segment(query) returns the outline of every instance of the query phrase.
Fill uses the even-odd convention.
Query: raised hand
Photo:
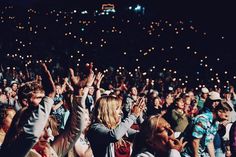
[[[64,79],[64,82],[68,83],[68,78],[66,76]]]
[[[137,117],[139,117],[143,111],[145,107],[145,99],[143,98],[139,98],[135,104],[134,103],[132,110],[131,108],[131,113],[135,115]]]
[[[81,79],[77,76],[75,76],[74,71],[72,68],[69,68],[70,75],[72,84],[74,85],[78,85],[78,84],[80,80]]]
[[[94,73],[92,69],[90,69],[90,72],[88,76],[86,86],[92,86],[94,82],[95,78],[95,77]]]
[[[94,83],[95,84],[97,89],[101,88],[100,87],[101,81],[102,80],[104,76],[100,71],[96,76]]]
[[[43,87],[45,91],[46,95],[53,98],[55,95],[55,85],[49,70],[48,69],[45,63],[42,63],[41,66],[43,70],[42,81]]]
[[[179,140],[174,138],[170,139],[168,144],[169,144],[170,149],[175,149],[179,151],[180,152],[184,151],[183,150],[183,149],[187,143],[186,140],[184,143],[183,141],[183,137]]]

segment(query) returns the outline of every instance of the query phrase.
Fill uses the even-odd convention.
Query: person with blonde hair
[[[160,115],[153,115],[144,121],[142,124],[140,131],[135,137],[133,144],[133,150],[132,157],[156,157],[160,156],[165,157],[180,157],[180,153],[184,147],[186,143],[185,141],[183,144],[183,137],[180,141],[174,137],[174,132],[171,128],[170,124]]]
[[[103,96],[97,100],[94,111],[94,120],[88,131],[87,135],[90,142],[94,157],[114,157],[117,152],[115,150],[124,144],[125,144],[124,140],[122,138],[126,135],[130,136],[135,134],[138,131],[131,129],[132,125],[140,115],[144,108],[144,101],[141,97],[138,101],[136,105],[135,103],[134,105],[129,116],[122,121],[121,122],[122,114],[122,110],[121,108],[122,104],[122,100],[116,97],[112,96]],[[131,152],[131,150],[129,150],[129,152],[128,156],[130,156]]]

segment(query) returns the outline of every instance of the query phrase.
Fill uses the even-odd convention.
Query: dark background
[[[215,77],[215,73],[219,73],[224,80],[230,79],[234,76],[236,76],[235,63],[235,59],[236,55],[235,50],[236,42],[235,38],[236,32],[235,16],[236,12],[235,6],[232,0],[224,1],[196,0],[128,0],[119,0],[115,1],[109,0],[106,1],[102,0],[21,0],[1,0],[0,4],[3,6],[7,4],[12,4],[18,8],[24,9],[33,8],[45,12],[52,9],[73,10],[72,9],[93,11],[101,8],[101,4],[106,3],[114,3],[117,11],[118,17],[125,18],[129,6],[139,4],[145,7],[145,15],[143,15],[141,21],[148,23],[153,19],[161,19],[171,21],[174,23],[179,20],[188,21],[186,22],[193,21],[193,24],[202,32],[196,35],[187,32],[184,37],[175,40],[175,55],[179,58],[180,62],[168,65],[164,62],[169,58],[174,59],[172,53],[164,55],[154,56],[148,60],[141,61],[139,62],[142,66],[159,64],[160,69],[167,66],[171,68],[173,67],[184,74],[192,75],[196,79],[196,72],[199,72],[203,79],[208,78]],[[134,69],[137,65],[134,59],[136,56],[136,47],[141,45],[140,43],[147,47],[150,44],[145,40],[145,36],[139,35],[140,39],[141,40],[135,41],[137,33],[135,26],[127,26],[126,30],[129,34],[129,38],[124,36],[124,40],[119,40],[111,39],[111,46],[106,48],[106,50],[100,50],[99,48],[89,49],[89,52],[93,58],[97,59],[97,64],[106,67],[110,65],[115,66],[126,65]],[[62,39],[62,44],[51,43],[62,47],[55,53],[65,53],[64,49],[68,51],[73,48],[71,45],[77,45],[71,40],[66,40]],[[186,47],[186,43],[190,43],[190,46],[198,49],[200,54],[197,59],[181,51],[187,51],[182,48]],[[214,73],[210,74],[209,71],[199,67],[199,61],[203,56],[208,56],[206,63],[212,66]],[[39,57],[51,53],[49,48],[35,45],[35,52]],[[58,34],[43,34],[41,40],[39,37],[37,40],[49,43],[56,39]],[[168,42],[172,42],[173,37],[166,33],[164,38],[158,41],[161,46],[166,47],[170,46]],[[122,51],[122,47],[129,50],[135,54],[130,54],[130,57],[134,60],[124,59],[117,53]],[[97,31],[96,33],[86,32],[84,35],[89,38],[98,37]],[[102,20],[107,20],[106,17],[99,17],[100,23],[96,24],[99,26],[104,27]],[[41,21],[35,21],[35,23],[50,23],[51,21],[47,21],[42,17]],[[200,34],[205,31],[207,34],[207,38],[202,38]],[[63,57],[62,63],[71,62],[64,58]],[[123,28],[124,24],[120,23],[115,23]],[[216,57],[220,57],[220,62],[216,62]],[[228,71],[228,76],[224,76],[224,71]],[[19,10],[16,14],[20,17],[21,13]],[[22,13],[22,14],[23,20],[26,16]],[[223,35],[224,40],[220,39]],[[109,26],[114,25],[111,22]],[[14,31],[9,33],[15,34]],[[73,29],[81,29],[79,27]],[[53,40],[49,39],[53,36]],[[43,50],[43,52],[39,52],[39,50]],[[114,54],[109,54],[111,52]],[[85,62],[90,60],[85,60]]]

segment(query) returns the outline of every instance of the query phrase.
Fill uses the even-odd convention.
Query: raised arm
[[[42,63],[44,64],[41,64],[43,70],[42,77],[42,84],[45,91],[45,95],[49,97],[54,98],[55,94],[55,85],[51,75],[46,65],[47,64]]]
[[[71,114],[68,121],[67,120],[66,129],[61,135],[60,133],[59,137],[53,142],[52,146],[56,152],[58,156],[65,156],[71,148],[72,148],[79,137],[81,133],[85,126],[84,127],[85,104],[85,100],[87,96],[89,87],[92,86],[95,78],[93,71],[90,71],[90,73],[87,79],[86,85],[84,88],[82,97],[81,95],[74,95],[74,96],[71,108]],[[73,73],[73,69],[69,70]]]
[[[94,129],[102,138],[102,140],[109,142],[115,142],[122,138],[129,130],[130,128],[136,120],[138,116],[139,117],[142,112],[144,108],[145,104],[143,99],[139,99],[137,103],[133,107],[130,115],[121,122],[119,124],[116,128],[112,129],[110,129],[102,125],[96,124],[98,125],[92,125],[93,128],[91,128],[92,130],[92,132],[90,132],[90,138],[92,138],[94,134],[93,133]]]
[[[95,80],[95,76],[91,66],[90,65],[91,68],[89,70],[89,74],[87,78],[86,86],[84,87],[82,101],[82,102],[85,107],[85,100],[88,94],[89,88],[90,87],[92,86]]]
[[[26,83],[24,86],[20,87],[24,90],[19,90],[20,94],[24,93],[27,97],[26,101],[28,102],[29,106],[24,108],[19,112],[17,114],[14,118],[11,126],[7,134],[3,144],[2,147],[3,152],[3,156],[14,157],[15,157],[17,153],[17,157],[24,157],[37,141],[41,134],[48,120],[49,115],[51,111],[51,108],[53,104],[53,100],[52,97],[43,97],[40,101],[38,105],[37,100],[41,98],[43,92],[38,92],[34,93],[38,86],[38,84],[34,82],[30,82],[32,83]],[[47,78],[49,81],[51,77],[50,73],[47,69],[46,65],[42,65],[45,71],[47,76],[45,79]],[[49,92],[50,96],[53,96],[53,88],[50,93]],[[52,80],[51,85],[52,88],[54,84]],[[28,92],[28,95],[27,93],[23,92]]]
[[[74,71],[72,68],[69,68],[71,83],[71,84],[74,90],[73,90],[75,94],[78,94],[79,92],[79,87],[80,77],[79,76],[75,76]]]
[[[63,92],[66,91],[66,87],[70,87],[68,88],[72,91],[74,91],[74,89],[68,81],[68,80],[67,76],[65,79],[64,77],[64,81],[62,86],[62,90]]]
[[[96,102],[101,96],[101,93],[100,88],[101,80],[103,79],[104,75],[100,72],[99,72],[96,77],[94,84],[95,84],[96,96],[96,100],[95,98]]]

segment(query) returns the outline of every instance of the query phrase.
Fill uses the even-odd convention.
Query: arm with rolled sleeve
[[[26,122],[22,122],[24,121],[24,119],[20,119],[18,123],[25,123],[23,126],[23,132],[18,135],[16,135],[17,131],[11,132],[14,133],[8,136],[7,138],[8,134],[2,146],[3,154],[9,157],[16,157],[14,156],[20,157],[24,157],[37,141],[41,134],[46,124],[53,104],[53,100],[49,97],[44,97],[40,103],[39,106],[33,106],[19,112],[21,112],[17,118],[20,118],[21,118],[23,114],[25,116],[26,114],[28,118],[27,118]],[[18,136],[12,141],[10,140],[14,137],[9,137],[12,136]],[[11,126],[14,127],[18,127],[16,126]]]
[[[71,148],[72,148],[79,137],[84,127],[84,123],[85,107],[85,95],[87,94],[84,94],[83,97],[79,96],[74,96],[72,105],[72,109],[70,117],[67,122],[66,130],[61,134],[60,134],[58,138],[53,142],[52,147],[55,151],[59,157],[62,157],[66,155]],[[83,92],[86,93],[86,91]]]

